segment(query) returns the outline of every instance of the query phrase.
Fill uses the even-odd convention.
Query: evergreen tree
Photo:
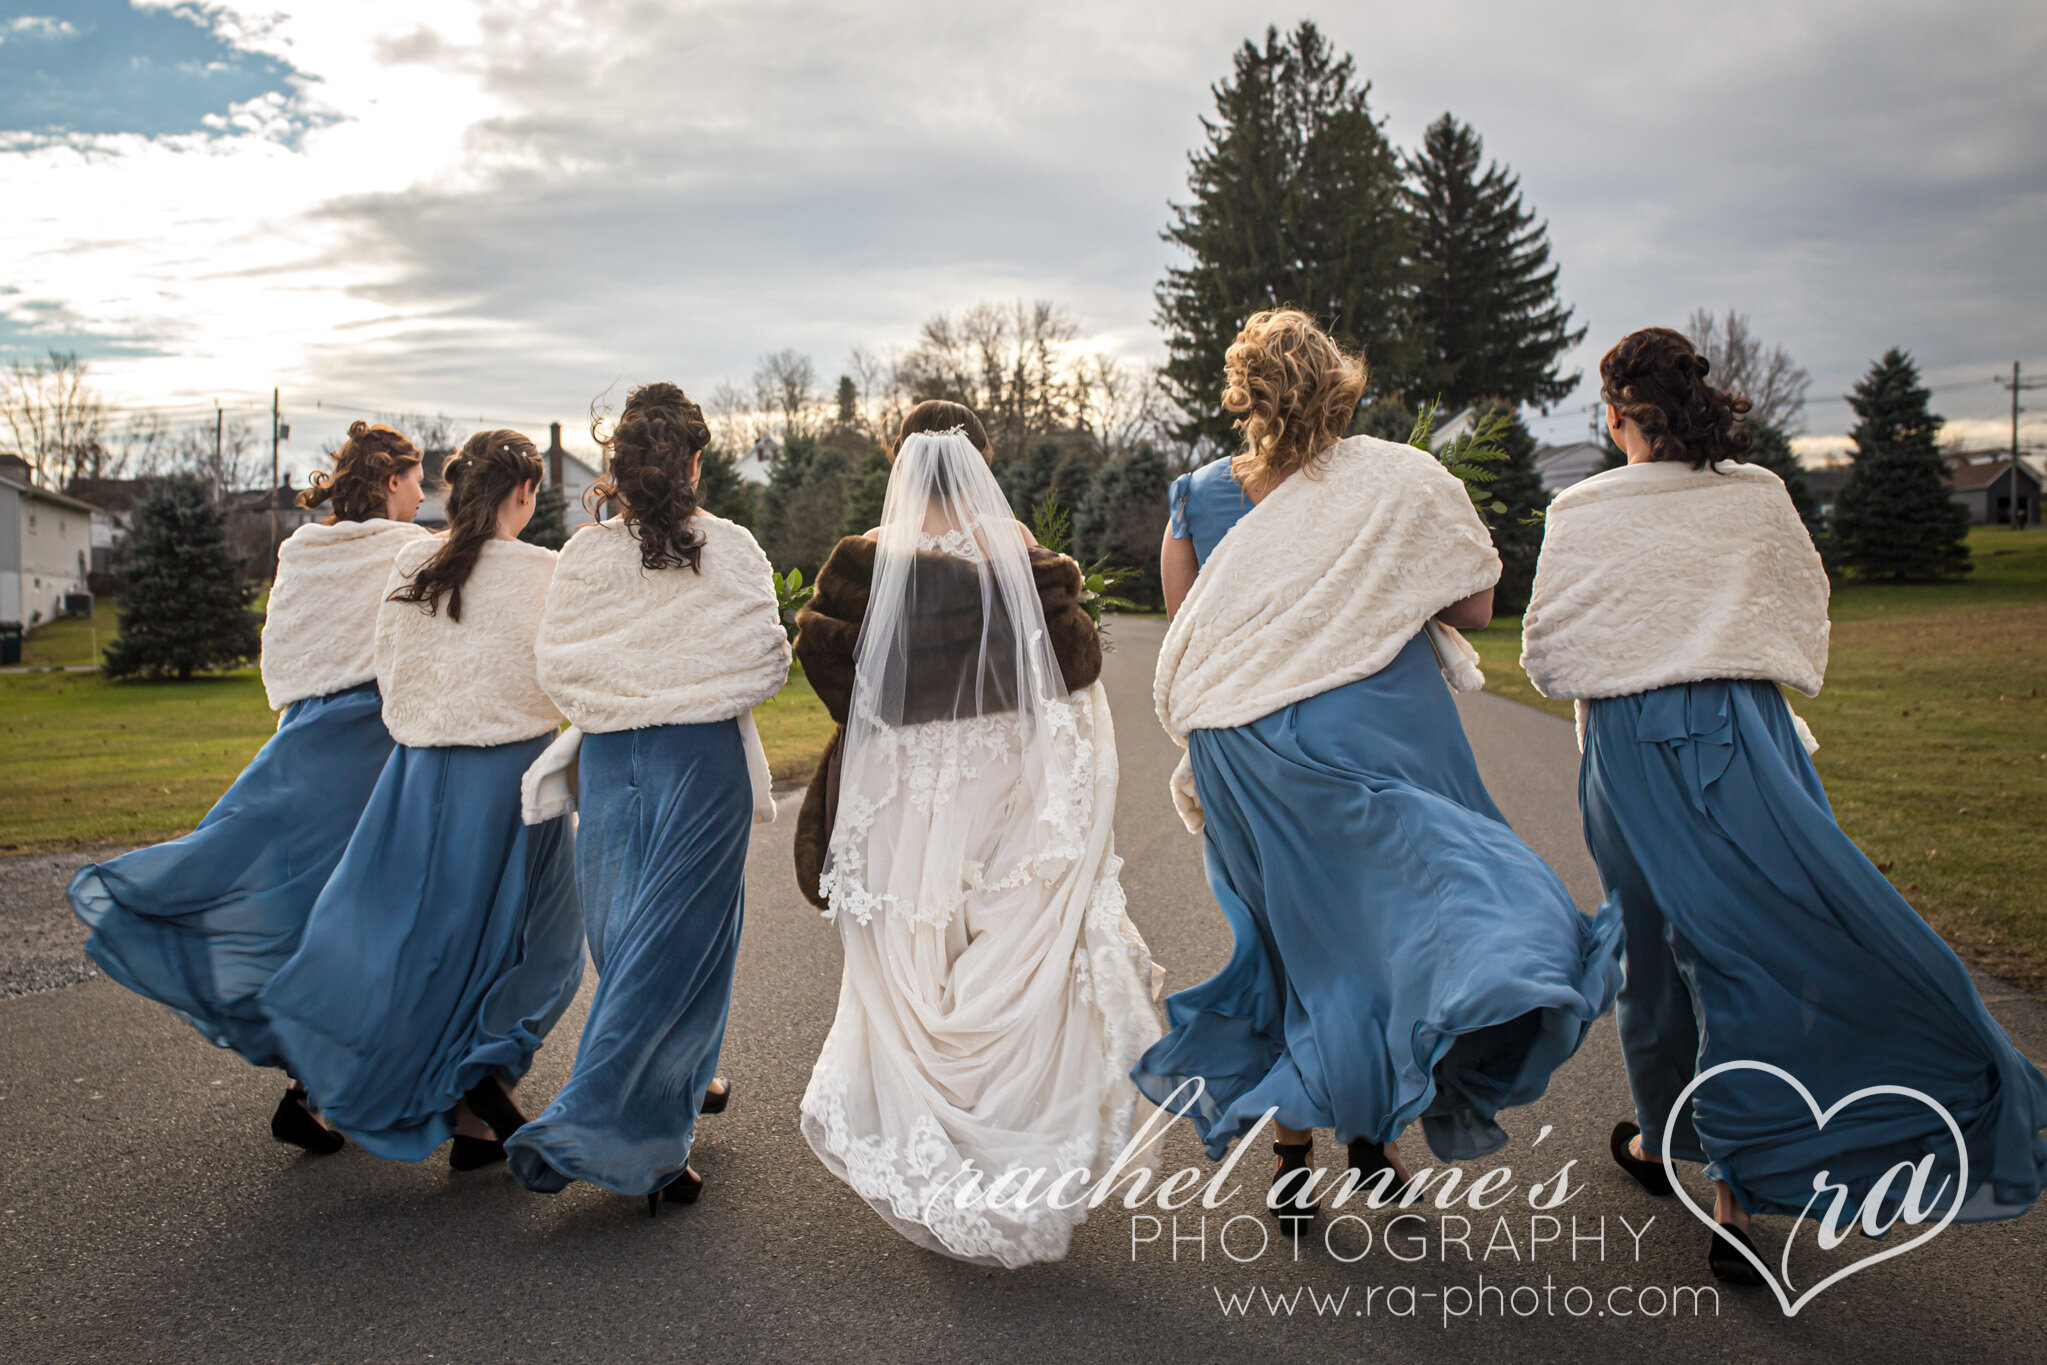
[[[237,581],[243,563],[230,549],[223,518],[196,480],[184,477],[165,480],[137,507],[130,545],[129,589],[121,607],[119,636],[104,653],[103,672],[109,679],[139,675],[187,679],[196,672],[236,667],[254,660],[260,652],[261,617],[249,610],[257,586]]]
[[[891,463],[885,454],[875,450],[853,462],[845,483],[846,495],[840,535],[860,535],[881,525],[891,471]]]
[[[1812,492],[1803,467],[1782,430],[1773,425],[1749,419],[1748,424],[1753,443],[1746,460],[1778,475],[1784,482],[1794,507],[1817,548],[1832,570],[1831,555],[1832,545],[1816,498]]]
[[[703,452],[699,469],[698,493],[700,506],[711,513],[735,523],[758,535],[759,509],[757,487],[742,477],[732,456],[717,446],[711,446]]]
[[[519,536],[520,540],[549,549],[559,551],[566,543],[568,536],[565,525],[566,499],[564,491],[557,485],[544,480],[537,487],[534,513]]]
[[[1136,574],[1117,589],[1120,594],[1150,605],[1164,601],[1159,572],[1159,549],[1168,520],[1167,493],[1172,478],[1163,457],[1148,445],[1132,453],[1109,461],[1098,471],[1073,520],[1074,557],[1085,563],[1105,558],[1111,566],[1132,569]]]
[[[1221,450],[1235,446],[1231,417],[1220,408],[1224,353],[1250,313],[1286,304],[1304,309],[1343,342],[1364,348],[1382,389],[1406,389],[1422,351],[1411,337],[1414,272],[1398,156],[1366,102],[1370,85],[1357,83],[1352,59],[1337,56],[1312,22],[1284,37],[1269,27],[1262,47],[1247,41],[1234,56],[1232,75],[1213,88],[1216,117],[1203,120],[1206,144],[1190,156],[1190,202],[1172,206],[1173,222],[1163,236],[1189,253],[1191,265],[1169,269],[1156,291],[1158,324],[1167,335],[1168,358],[1160,382],[1184,417],[1174,434],[1189,444],[1203,438]]]
[[[1361,406],[1348,434],[1372,436],[1397,443],[1406,443],[1413,431],[1416,419],[1416,411],[1396,394],[1387,393]]]
[[[1056,492],[1056,501],[1071,514],[1085,502],[1093,480],[1094,466],[1086,455],[1077,450],[1064,450],[1056,443],[1047,441],[1036,444],[1027,455],[1004,463],[997,467],[997,475],[1014,513],[1022,521],[1029,523],[1034,508],[1050,493]]]
[[[1486,497],[1504,505],[1505,511],[1490,513],[1486,518],[1495,548],[1502,559],[1502,571],[1495,595],[1495,611],[1503,615],[1520,614],[1528,604],[1544,529],[1539,518],[1553,495],[1545,488],[1533,457],[1538,445],[1514,404],[1496,399],[1481,402],[1477,416],[1503,411],[1509,420],[1500,444],[1507,458],[1488,467],[1496,477],[1484,486]]]
[[[1849,434],[1855,446],[1854,463],[1834,509],[1833,534],[1842,562],[1869,577],[1924,579],[1970,572],[1966,510],[1952,499],[1935,437],[1942,419],[1928,411],[1929,391],[1920,385],[1916,365],[1905,352],[1892,347],[1858,383],[1847,400],[1859,420]]]
[[[801,569],[806,580],[812,580],[840,536],[846,521],[848,463],[844,454],[821,445],[814,437],[798,434],[786,441],[760,497],[761,547],[777,570]]]
[[[1570,329],[1572,310],[1559,304],[1546,227],[1523,205],[1518,178],[1495,161],[1481,169],[1483,142],[1474,130],[1446,113],[1425,131],[1421,152],[1406,159],[1405,203],[1411,216],[1415,257],[1420,269],[1415,305],[1419,333],[1428,349],[1407,390],[1417,402],[1439,396],[1444,411],[1455,413],[1486,396],[1547,407],[1573,391],[1579,375],[1559,373],[1558,359],[1586,336],[1585,328]]]

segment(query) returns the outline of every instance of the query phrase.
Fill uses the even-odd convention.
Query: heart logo
[[[1821,1131],[1833,1117],[1859,1100],[1878,1095],[1896,1095],[1922,1102],[1940,1116],[1954,1138],[1960,1164],[1955,1196],[1942,1218],[1918,1236],[1831,1273],[1793,1300],[1789,1293],[1789,1257],[1797,1226],[1786,1240],[1780,1263],[1781,1278],[1770,1270],[1755,1253],[1731,1237],[1708,1212],[1699,1207],[1680,1180],[1671,1182],[1680,1200],[1693,1215],[1731,1245],[1752,1265],[1775,1295],[1785,1316],[1792,1317],[1824,1290],[1849,1275],[1927,1243],[1954,1221],[1965,1199],[1968,1185],[1968,1154],[1959,1125],[1945,1107],[1925,1093],[1908,1087],[1881,1084],[1854,1091],[1823,1111],[1810,1092],[1792,1073],[1769,1063],[1747,1060],[1722,1062],[1696,1075],[1680,1094],[1672,1108],[1673,1120],[1700,1086],[1723,1073],[1742,1070],[1762,1072],[1786,1083],[1803,1098]],[[1663,1160],[1670,1164],[1673,1121],[1665,1124],[1662,1151]]]

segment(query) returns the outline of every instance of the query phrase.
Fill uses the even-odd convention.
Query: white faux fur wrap
[[[278,710],[296,701],[330,694],[371,681],[375,676],[374,648],[377,616],[392,562],[401,547],[430,534],[423,526],[380,519],[303,525],[282,543],[262,634],[261,672],[270,707]]]
[[[787,680],[791,651],[780,617],[770,564],[747,530],[716,516],[699,514],[693,523],[703,538],[700,574],[685,567],[649,571],[642,566],[640,542],[619,519],[581,528],[562,550],[536,652],[542,685],[558,707],[584,732],[599,733],[732,719],[777,693]]]
[[[1335,445],[1313,468],[1292,474],[1235,524],[1204,563],[1161,646],[1154,686],[1156,712],[1181,745],[1192,730],[1232,728],[1380,671],[1426,627],[1446,677],[1459,692],[1483,686],[1475,651],[1452,630],[1432,622],[1438,612],[1497,583],[1501,563],[1461,481],[1425,451],[1375,438],[1354,436]],[[1201,829],[1190,766],[1184,759],[1172,782],[1176,803],[1189,829]]]
[[[462,591],[461,622],[450,619],[448,598],[442,597],[437,613],[429,616],[419,604],[384,601],[377,622],[376,675],[383,695],[383,719],[394,740],[411,747],[494,746],[533,738],[556,730],[563,717],[539,685],[534,647],[556,562],[555,552],[519,541],[493,540],[485,544]],[[386,599],[415,573],[443,542],[436,538],[401,549],[385,588]]]
[[[1816,696],[1823,682],[1829,643],[1828,584],[1822,563],[1778,476],[1746,463],[1699,470],[1680,463],[1654,462],[1609,470],[1565,490],[1551,503],[1530,604],[1524,616],[1522,665],[1543,695],[1564,699],[1594,699],[1630,695],[1677,683],[1726,678],[1770,680]]]

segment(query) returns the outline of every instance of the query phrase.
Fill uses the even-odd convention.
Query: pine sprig
[[[1079,602],[1099,631],[1105,652],[1114,649],[1113,641],[1101,623],[1105,609],[1139,610],[1139,605],[1113,592],[1120,583],[1138,575],[1138,570],[1110,564],[1105,556],[1082,567],[1083,586]],[[1071,544],[1071,514],[1059,503],[1057,484],[1053,483],[1042,498],[1032,506],[1033,533],[1041,546],[1057,554],[1067,554]]]
[[[1504,445],[1514,422],[1511,413],[1498,407],[1480,415],[1468,428],[1440,450],[1433,449],[1431,440],[1440,404],[1440,398],[1421,407],[1407,443],[1434,456],[1463,482],[1474,506],[1486,524],[1509,511],[1505,503],[1488,495],[1485,487],[1499,478],[1501,471],[1493,466],[1505,463],[1510,457]],[[1522,521],[1531,525],[1544,519],[1540,510]]]

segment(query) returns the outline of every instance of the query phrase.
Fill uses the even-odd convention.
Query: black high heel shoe
[[[1394,1181],[1388,1184],[1388,1194],[1398,1188],[1398,1170],[1385,1152],[1385,1145],[1365,1139],[1356,1139],[1347,1145],[1348,1169],[1356,1172],[1357,1189],[1362,1191],[1370,1180],[1383,1170],[1394,1172]]]
[[[1274,1142],[1271,1147],[1280,1160],[1279,1165],[1274,1174],[1271,1188],[1275,1190],[1295,1171],[1312,1171],[1309,1160],[1313,1147],[1312,1138],[1309,1142],[1294,1144]],[[1304,1202],[1301,1194],[1297,1192],[1286,1202],[1276,1206],[1268,1200],[1268,1209],[1283,1224],[1315,1218],[1319,1211],[1318,1204]],[[1313,1180],[1311,1175],[1308,1180],[1300,1182],[1302,1189]]]
[[[1709,1252],[1709,1264],[1715,1279],[1739,1286],[1760,1287],[1765,1283],[1753,1265],[1719,1234],[1725,1233],[1760,1259],[1760,1254],[1747,1232],[1731,1224],[1718,1224],[1718,1232],[1712,1236]]]
[[[449,1159],[451,1169],[458,1172],[470,1172],[507,1159],[507,1153],[501,1141],[458,1134],[454,1138]]]
[[[473,1114],[493,1129],[498,1141],[502,1143],[528,1121],[493,1072],[468,1090],[463,1097]]]
[[[700,1115],[718,1114],[725,1111],[731,1098],[733,1089],[732,1084],[727,1078],[714,1078],[714,1084],[723,1084],[724,1090],[707,1090],[699,1109]]]
[[[1624,1121],[1615,1125],[1610,1138],[1610,1150],[1617,1165],[1634,1177],[1648,1193],[1661,1197],[1674,1196],[1676,1191],[1667,1165],[1659,1161],[1650,1161],[1633,1155],[1629,1145],[1642,1132],[1633,1121]]]
[[[689,1168],[685,1170],[660,1189],[648,1193],[646,1197],[649,1217],[657,1217],[662,1201],[692,1205],[698,1201],[704,1186],[703,1178]]]
[[[325,1126],[310,1111],[307,1092],[295,1085],[287,1089],[272,1118],[271,1131],[275,1140],[298,1147],[314,1155],[335,1154],[347,1144],[341,1133]]]

